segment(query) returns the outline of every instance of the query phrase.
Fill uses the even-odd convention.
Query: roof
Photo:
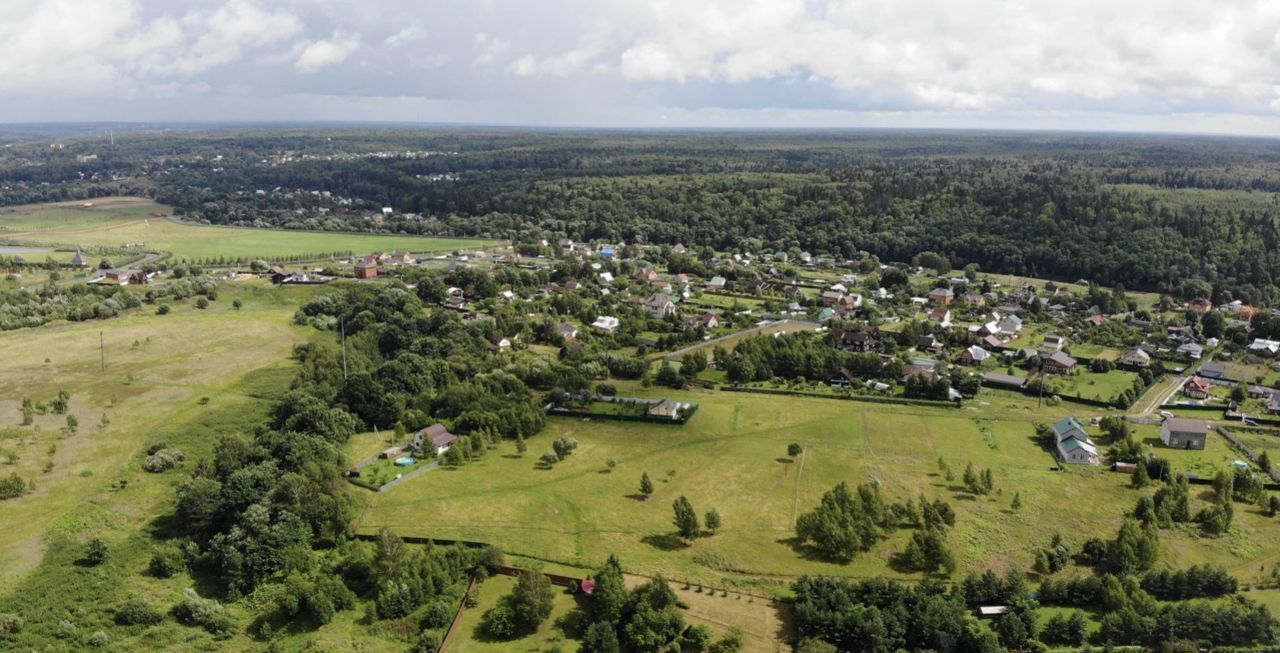
[[[1062,440],[1070,434],[1077,431],[1084,434],[1083,425],[1073,416],[1067,416],[1055,423],[1052,428],[1058,439]]]
[[[1099,454],[1097,449],[1089,439],[1082,440],[1074,436],[1069,436],[1060,441],[1059,444],[1063,451],[1069,452],[1079,449],[1094,455]]]
[[[1210,383],[1201,377],[1193,376],[1188,379],[1184,386],[1188,390],[1198,391],[1208,393],[1211,389]]]
[[[1208,425],[1206,421],[1186,418],[1168,418],[1164,424],[1165,428],[1172,432],[1199,434],[1207,434],[1208,430]]]
[[[954,296],[954,292],[949,288],[934,288],[929,293],[930,296],[938,295],[936,296]]]
[[[1048,360],[1064,367],[1070,367],[1075,365],[1078,363],[1075,359],[1063,352],[1059,351],[1048,357]]]
[[[1199,367],[1199,372],[1204,375],[1214,375],[1221,376],[1226,374],[1226,366],[1224,363],[1213,361],[1206,361]]]
[[[983,361],[990,357],[990,353],[981,347],[975,345],[968,348],[966,351],[971,359],[977,361]]]
[[[1027,378],[1000,373],[989,372],[982,375],[983,382],[994,385],[1006,386],[1018,388],[1024,387],[1027,382]]]
[[[446,427],[442,424],[437,423],[418,432],[427,440],[437,447],[447,445],[455,441],[457,437],[448,431]]]

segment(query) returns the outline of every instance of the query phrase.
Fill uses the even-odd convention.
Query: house
[[[990,350],[997,350],[1003,348],[1004,344],[1000,339],[993,335],[987,335],[981,338],[981,342],[979,343]]]
[[[903,367],[900,382],[905,383],[912,377],[919,377],[931,381],[935,379],[937,375],[936,370],[934,366],[926,366],[913,363]]]
[[[1199,360],[1203,355],[1204,350],[1202,346],[1193,342],[1188,342],[1180,345],[1175,352],[1178,355],[1191,360]]]
[[[556,330],[558,335],[567,342],[574,340],[578,337],[579,332],[578,327],[572,324],[562,323],[557,325]]]
[[[1248,350],[1252,353],[1259,355],[1269,355],[1273,356],[1280,352],[1280,341],[1259,338],[1255,338],[1248,346]]]
[[[568,252],[573,252],[575,249],[575,244],[573,240],[568,238],[559,240],[559,246],[564,250]]]
[[[378,276],[378,266],[379,258],[377,254],[372,254],[368,256],[362,257],[356,261],[354,269],[355,276],[361,279],[374,278]]]
[[[602,283],[606,284],[610,284],[614,281],[614,277],[611,273],[606,271],[607,272],[602,272],[598,275]]]
[[[512,346],[512,337],[498,336],[493,338],[491,342],[500,350],[509,350]]]
[[[1124,353],[1120,360],[1120,364],[1142,368],[1146,368],[1150,366],[1151,362],[1151,357],[1149,353],[1140,348],[1134,348]]]
[[[1080,422],[1074,417],[1068,416],[1054,424],[1052,428],[1055,439],[1055,446],[1058,456],[1063,463],[1070,464],[1084,464],[1097,465],[1100,460],[1099,452],[1096,446],[1085,432]]]
[[[708,288],[714,290],[723,290],[725,287],[727,282],[725,278],[721,276],[714,276],[708,283]]]
[[[677,310],[674,302],[669,298],[664,295],[656,294],[642,304],[644,309],[652,318],[658,319],[662,319],[674,314]]]
[[[670,399],[664,399],[656,403],[651,404],[647,412],[648,416],[662,419],[675,420],[680,419],[681,415],[691,406],[689,403],[674,401]]]
[[[963,302],[966,307],[973,308],[980,308],[986,305],[986,299],[982,294],[968,293],[963,296]]]
[[[1161,431],[1161,441],[1167,446],[1173,448],[1198,449],[1204,449],[1209,425],[1205,421],[1185,418],[1169,418],[1164,421]]]
[[[1046,373],[1065,375],[1074,374],[1078,362],[1064,352],[1058,351],[1043,360],[1043,368]]]
[[[1204,378],[1197,376],[1191,376],[1184,384],[1182,389],[1185,396],[1196,399],[1207,399],[1213,386]]]
[[[989,387],[1004,389],[1019,390],[1024,388],[1028,380],[1026,377],[1022,377],[1000,373],[992,372],[982,374],[982,384]]]
[[[598,316],[591,326],[598,329],[610,332],[614,332],[618,329],[620,324],[618,318],[613,316]]]
[[[1042,348],[1047,351],[1061,351],[1066,343],[1065,337],[1057,335],[1046,335],[1043,341]]]
[[[832,343],[838,349],[849,351],[864,352],[876,350],[881,346],[874,333],[861,330],[849,330],[837,327],[832,330]]]
[[[611,259],[615,258],[616,254],[616,249],[612,246],[605,245],[601,247],[598,253],[602,258]]]
[[[682,322],[685,330],[701,328],[707,330],[713,329],[719,326],[719,322],[718,317],[713,313],[707,312],[699,316],[689,316]]]
[[[943,343],[932,334],[929,334],[920,336],[917,342],[917,349],[934,353],[940,353],[943,349]]]
[[[1096,314],[1086,318],[1086,322],[1094,326],[1100,326],[1108,322],[1110,320],[1104,315]]]
[[[637,280],[644,282],[651,283],[658,281],[659,277],[658,272],[651,266],[644,266],[636,275]]]
[[[389,459],[393,459],[400,456],[403,452],[403,448],[399,446],[393,446],[382,451],[379,455],[380,458]]]
[[[457,440],[457,436],[449,432],[443,424],[438,423],[414,433],[410,446],[420,452],[432,452],[437,456],[441,455]]]
[[[1280,414],[1280,393],[1275,393],[1270,396],[1267,409],[1270,414]]]
[[[146,285],[149,281],[149,277],[143,272],[139,270],[115,269],[105,271],[98,282],[110,285]]]
[[[1205,361],[1197,371],[1195,375],[1208,379],[1215,379],[1226,380],[1226,367],[1224,363],[1213,361]]]
[[[1009,335],[1015,335],[1021,331],[1023,327],[1022,319],[1015,315],[1007,315],[997,320],[997,326],[1000,332]]]
[[[1208,298],[1198,297],[1188,302],[1187,306],[1189,310],[1199,315],[1203,315],[1212,309],[1212,303]]]
[[[394,265],[415,265],[416,261],[408,252],[398,252],[390,254],[389,262]]]
[[[929,302],[936,305],[949,305],[954,301],[955,293],[949,288],[935,288],[929,292],[928,297]]]
[[[687,248],[683,244],[678,243],[671,248],[671,252],[677,254],[686,254]]]
[[[975,345],[964,350],[960,356],[959,362],[968,365],[981,365],[990,358],[991,354],[987,350]]]
[[[831,306],[837,303],[844,295],[842,292],[834,290],[827,290],[822,293],[821,298],[822,303],[826,306]]]
[[[951,318],[952,314],[949,309],[942,307],[932,309],[928,316],[929,321],[938,323],[943,327],[950,327],[952,324]]]

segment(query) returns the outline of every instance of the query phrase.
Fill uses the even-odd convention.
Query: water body
[[[19,255],[43,253],[54,252],[52,248],[14,246],[8,246],[0,245],[0,256],[13,255]]]

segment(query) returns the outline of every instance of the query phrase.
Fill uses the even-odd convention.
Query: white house
[[[620,322],[617,317],[611,316],[598,316],[591,326],[595,328],[610,332],[616,331],[619,327]]]

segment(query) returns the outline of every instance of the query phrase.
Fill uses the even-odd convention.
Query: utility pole
[[[345,346],[345,324],[344,320],[340,319],[342,360],[344,381],[348,379],[348,373],[347,356]]]
[[[100,330],[100,353],[101,369],[102,373],[105,373],[105,351],[104,332]]]

